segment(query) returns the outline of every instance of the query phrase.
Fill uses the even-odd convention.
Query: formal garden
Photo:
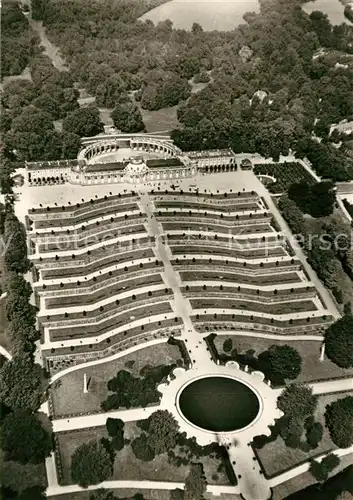
[[[284,471],[309,459],[334,450],[338,447],[333,440],[328,428],[326,418],[327,406],[337,401],[343,400],[347,397],[353,401],[352,391],[335,394],[330,394],[322,395],[317,398],[317,404],[312,414],[308,413],[301,430],[298,423],[282,423],[287,426],[286,430],[280,430],[280,435],[273,441],[269,442],[263,446],[261,440],[254,443],[256,452],[262,465],[268,476],[272,476]],[[347,439],[345,446],[350,446],[348,440],[349,430],[345,428],[345,435]],[[296,410],[293,406],[292,411],[292,420],[296,418]],[[340,424],[335,424],[345,426],[344,421]],[[300,428],[294,428],[294,425]]]
[[[295,162],[282,164],[276,163],[254,164],[254,171],[256,175],[269,175],[275,178],[276,182],[268,184],[267,187],[271,193],[278,194],[286,192],[291,184],[298,182],[304,181],[310,184],[314,184],[316,181],[313,176],[309,173],[301,163]]]
[[[187,439],[185,435],[179,432],[177,423],[167,411],[155,411],[149,419],[136,422],[123,422],[117,419],[108,419],[105,427],[94,428],[94,436],[92,440],[92,429],[81,430],[56,434],[57,452],[61,454],[59,460],[60,480],[61,484],[69,484],[73,482],[83,485],[94,484],[106,478],[113,478],[119,480],[147,480],[183,482],[190,472],[190,465],[198,462],[202,468],[206,479],[209,484],[230,484],[234,479],[232,475],[230,480],[227,474],[229,470],[229,462],[225,450],[216,444],[209,445],[205,447],[198,446],[195,439]],[[96,466],[94,470],[90,470],[89,464],[93,459]]]
[[[57,418],[69,415],[74,415],[99,412],[101,411],[101,403],[107,398],[109,393],[108,386],[108,381],[117,375],[120,370],[128,370],[133,377],[138,377],[143,369],[149,366],[153,368],[159,366],[175,366],[181,364],[182,360],[179,348],[166,342],[155,345],[141,348],[129,354],[125,354],[113,361],[109,361],[79,369],[65,375],[59,379],[52,385],[51,393],[54,415]],[[84,382],[83,378],[86,373],[88,384],[88,393],[83,393]]]
[[[232,335],[228,335],[218,335],[213,341],[220,359],[224,360],[229,359],[233,359],[245,364],[256,367],[258,366],[258,358],[261,353],[266,352],[272,345],[281,346],[288,346],[293,349],[299,354],[301,361],[301,370],[296,379],[299,382],[303,382],[316,381],[344,377],[353,375],[353,368],[342,368],[326,357],[322,361],[320,358],[322,346],[322,342],[313,340],[297,341],[283,339],[274,341],[269,339],[255,337]]]

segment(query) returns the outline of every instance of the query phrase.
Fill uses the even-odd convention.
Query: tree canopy
[[[6,459],[18,461],[23,464],[30,462],[36,464],[42,462],[50,453],[52,449],[52,442],[50,434],[45,430],[35,414],[28,410],[16,410],[7,416],[4,420],[2,428],[2,448],[6,454]]]
[[[297,350],[288,345],[273,345],[267,350],[259,355],[259,362],[265,374],[275,383],[284,383],[286,379],[291,380],[297,378],[301,371],[301,358]]]
[[[73,482],[83,487],[86,487],[92,484],[97,484],[108,478],[113,473],[113,466],[110,455],[102,444],[94,440],[93,440],[83,444],[76,449],[71,458],[71,475]]]
[[[185,479],[184,496],[184,500],[202,500],[206,491],[207,485],[206,479],[204,474],[203,467],[201,463],[196,463],[191,465],[189,473]]]
[[[347,448],[353,444],[353,396],[347,396],[347,397],[339,399],[326,406],[325,420],[332,440],[339,448]]]
[[[325,333],[325,352],[329,359],[342,368],[349,368],[353,366],[353,316],[349,314],[339,319],[328,328]]]
[[[88,137],[96,135],[103,131],[103,124],[101,121],[98,109],[94,107],[90,107],[86,108],[80,108],[68,114],[65,118],[63,122],[63,130],[70,133],[75,134],[80,137]]]
[[[313,414],[317,406],[318,401],[318,397],[312,393],[312,389],[308,386],[300,384],[290,384],[281,394],[278,399],[278,408],[282,410],[287,415],[296,415],[300,418],[305,418]]]
[[[33,363],[32,359],[24,355],[23,356],[14,358],[4,363],[0,370],[0,397],[1,401],[14,410],[17,409],[29,409],[36,412],[42,403],[43,397],[44,386],[43,379],[43,370],[39,364]]]

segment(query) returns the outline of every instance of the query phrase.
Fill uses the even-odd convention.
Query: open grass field
[[[60,378],[52,387],[51,391],[53,402],[55,417],[61,417],[65,415],[99,412],[101,403],[108,395],[107,383],[119,370],[126,369],[130,370],[134,375],[138,375],[140,371],[144,366],[149,365],[156,366],[160,364],[171,364],[181,357],[180,352],[177,346],[173,346],[166,343],[162,343],[157,345],[146,347],[141,346],[139,350],[112,361],[108,361],[104,363],[89,367],[79,369]],[[83,377],[85,372],[90,382],[88,394],[83,394]]]
[[[307,454],[299,449],[294,449],[287,447],[281,437],[270,443],[265,445],[262,449],[257,450],[259,458],[267,474],[271,476],[276,475],[307,460],[320,454],[337,448],[331,440],[327,429],[325,426],[325,421],[324,417],[326,406],[332,402],[352,394],[353,395],[352,391],[337,394],[327,395],[323,395],[319,397],[319,401],[318,408],[315,415],[317,421],[321,422],[324,427],[324,431],[323,438],[318,447]]]
[[[223,348],[224,341],[228,338],[232,338],[233,348],[237,349],[238,353],[244,354],[248,351],[253,351],[256,356],[267,349],[272,345],[289,345],[298,351],[302,359],[302,371],[297,380],[301,382],[308,382],[312,380],[324,380],[330,378],[338,378],[349,374],[353,374],[353,368],[349,369],[343,369],[333,363],[326,357],[324,361],[320,361],[320,356],[321,342],[313,341],[304,341],[270,340],[252,337],[229,335],[219,335],[214,341],[216,347],[219,353],[224,353]]]
[[[129,480],[174,481],[184,481],[189,471],[189,466],[183,466],[177,467],[168,463],[166,454],[156,456],[154,460],[150,462],[145,462],[137,459],[134,455],[130,445],[126,445],[123,450],[117,452],[114,465],[114,471],[112,479],[119,480]],[[99,439],[107,435],[105,427],[100,427],[93,429],[86,429],[69,433],[58,433],[59,444],[63,473],[63,484],[71,484],[70,471],[70,464],[72,454],[77,447],[91,439]],[[209,456],[198,459],[203,463],[206,476],[210,484],[229,484],[228,480],[225,474],[217,471],[220,461],[212,456]],[[124,434],[125,438],[131,441],[135,439],[141,432],[134,422],[125,423]],[[214,474],[217,474],[217,479],[211,479],[216,477]]]
[[[276,194],[285,192],[289,189],[290,184],[303,181],[307,182],[309,184],[314,184],[316,181],[308,171],[299,163],[293,162],[294,163],[275,164],[255,164],[254,171],[256,175],[262,174],[272,176],[276,178],[276,182],[268,185],[267,187],[269,191]]]

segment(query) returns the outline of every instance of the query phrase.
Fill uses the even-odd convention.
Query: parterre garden
[[[303,181],[307,182],[309,184],[313,184],[316,182],[312,175],[298,162],[292,162],[288,163],[274,163],[254,164],[254,171],[256,175],[269,175],[275,177],[276,182],[267,184],[267,187],[270,192],[275,194],[279,194],[287,191],[289,187],[292,183],[297,183]]]

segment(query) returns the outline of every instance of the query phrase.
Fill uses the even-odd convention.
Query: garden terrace
[[[133,278],[137,278],[163,272],[163,266],[157,261],[158,265],[156,265],[156,261],[143,263],[123,267],[121,266],[117,268],[116,266],[104,269],[104,273],[100,273],[96,275],[91,275],[85,276],[83,281],[77,281],[74,276],[67,281],[61,282],[57,280],[51,284],[46,282],[42,284],[36,283],[34,284],[35,290],[44,297],[51,297],[54,291],[55,296],[71,295],[77,293],[91,293],[104,287],[112,283],[116,283],[118,277],[119,281]]]
[[[76,326],[71,323],[68,317],[67,326],[54,328],[49,326],[43,328],[48,329],[51,341],[62,340],[77,339],[90,337],[97,338],[109,333],[113,334],[113,330],[123,327],[133,322],[143,319],[151,318],[162,314],[171,313],[172,309],[169,302],[160,302],[156,304],[147,304],[137,307],[128,309],[119,314],[118,309],[114,310],[115,315],[104,320],[97,316],[95,322],[82,324]],[[164,297],[166,299],[170,301],[171,297]],[[131,304],[133,307],[135,304]]]
[[[114,297],[121,293],[131,292],[143,287],[153,287],[153,293],[151,289],[149,292],[155,296],[155,285],[165,286],[160,274],[149,274],[142,277],[124,281],[113,278],[108,282],[103,282],[100,288],[89,293],[85,293],[87,289],[82,290],[77,288],[71,290],[71,293],[66,295],[56,296],[52,298],[45,298],[45,305],[46,309],[67,307],[81,305],[86,305],[94,304],[109,297]],[[137,295],[135,300],[139,300],[140,295]],[[145,296],[149,296],[147,291]]]
[[[282,193],[288,190],[289,186],[293,183],[298,183],[303,181],[309,184],[317,183],[315,179],[305,168],[300,162],[291,162],[289,163],[276,163],[254,164],[254,171],[256,175],[269,175],[276,178],[276,182],[266,185],[270,192],[275,193]]]
[[[248,213],[244,213],[233,215],[225,214],[227,215],[222,216],[216,213],[206,212],[202,213],[194,211],[185,211],[180,210],[172,212],[164,211],[155,212],[154,214],[157,220],[161,222],[166,222],[173,218],[175,223],[179,219],[182,224],[186,220],[192,222],[193,219],[205,223],[207,220],[207,223],[224,224],[230,224],[235,225],[252,223],[254,224],[271,223],[271,216],[266,212]]]
[[[154,213],[157,218],[162,217],[171,217],[169,216],[177,217],[184,216],[193,217],[197,217],[203,219],[209,218],[213,218],[216,220],[232,221],[236,221],[250,219],[254,219],[262,221],[269,216],[268,212],[262,209],[255,211],[243,211],[238,213],[237,211],[228,212],[222,211],[218,211],[211,207],[207,210],[203,212],[194,208],[189,210],[185,207],[175,207],[175,210],[169,210],[165,208],[163,210],[159,210]]]
[[[98,205],[102,207],[106,207],[113,203],[127,201],[137,200],[138,196],[133,192],[127,193],[120,193],[116,195],[112,195],[112,193],[101,198],[90,199],[89,201],[83,201],[80,203],[74,204],[70,204],[63,206],[57,206],[57,205],[45,207],[32,208],[29,213],[39,215],[45,214],[46,215],[60,213],[63,211],[67,212],[70,217],[74,217],[81,214],[91,210],[92,206]]]
[[[98,272],[101,272],[101,270],[113,265],[118,268],[119,264],[132,263],[132,266],[124,266],[128,268],[138,266],[137,261],[144,259],[149,259],[154,261],[155,257],[150,245],[143,249],[139,249],[138,246],[134,250],[118,253],[113,251],[110,255],[94,260],[95,255],[91,256],[93,252],[89,255],[85,255],[83,261],[82,259],[78,260],[71,259],[71,262],[66,262],[54,261],[51,263],[55,265],[50,269],[50,262],[47,262],[45,266],[42,267],[42,263],[37,260],[36,265],[40,270],[42,279],[44,280],[57,279],[68,277],[74,279],[77,277],[86,277],[90,274]],[[143,263],[144,267],[147,263]]]
[[[212,282],[216,281],[224,283],[237,283],[253,285],[255,287],[261,287],[275,285],[295,285],[295,293],[297,293],[297,287],[304,285],[297,273],[293,272],[283,273],[279,270],[276,274],[272,274],[255,276],[249,276],[239,273],[240,274],[220,271],[222,270],[214,271],[204,269],[186,271],[180,270],[179,274],[183,282],[190,284],[190,288],[193,287],[192,282],[199,281],[206,282],[210,281]],[[315,288],[312,289],[316,291]],[[262,293],[261,288],[260,291]]]
[[[129,236],[137,236],[143,233],[147,234],[146,230],[144,225],[141,224],[137,225],[133,225],[122,227],[117,230],[117,228],[113,233],[111,229],[105,229],[94,234],[86,236],[83,231],[82,235],[77,235],[77,239],[69,240],[64,237],[52,238],[57,241],[43,243],[37,245],[36,253],[43,254],[47,252],[62,251],[75,251],[80,248],[88,248],[92,245],[102,242],[106,242],[114,238]]]
[[[211,266],[216,266],[217,271],[225,271],[226,272],[233,268],[240,272],[247,275],[255,276],[267,274],[299,271],[301,268],[301,262],[296,258],[291,258],[287,255],[278,260],[273,260],[277,257],[272,257],[254,262],[239,260],[236,258],[224,259],[215,257],[213,258],[209,258],[203,255],[201,251],[198,256],[190,258],[192,256],[186,254],[180,257],[170,259],[175,270],[184,270],[185,266],[192,266],[194,270],[196,265],[202,271],[209,270]]]
[[[151,247],[152,243],[150,237],[139,237],[137,241],[133,238],[120,241],[119,238],[115,238],[104,245],[100,244],[92,245],[91,249],[84,251],[78,251],[75,253],[67,253],[61,252],[60,256],[53,253],[43,254],[43,257],[35,255],[31,260],[36,265],[41,262],[48,262],[53,261],[53,263],[60,261],[64,263],[72,262],[77,257],[80,259],[90,255],[91,259],[96,259],[104,255],[115,253],[126,252],[141,249],[142,246]],[[76,261],[74,265],[78,265]]]
[[[107,338],[101,339],[96,339],[90,344],[80,344],[65,347],[63,343],[61,346],[42,350],[43,359],[52,359],[51,367],[54,368],[55,358],[57,363],[62,365],[56,369],[62,369],[73,364],[83,363],[92,359],[102,358],[113,355],[116,352],[120,352],[130,347],[162,337],[180,335],[180,329],[183,321],[179,318],[172,317],[161,320],[130,327],[127,325],[125,331],[120,331]],[[65,359],[60,358],[62,355]],[[69,359],[65,358],[70,355]]]
[[[182,240],[178,246],[169,246],[174,255],[187,254],[203,254],[221,256],[233,257],[237,256],[248,259],[285,256],[287,255],[284,249],[280,246],[267,249],[265,248],[251,249],[244,247],[244,249],[240,249],[216,246],[213,242],[207,241],[196,241],[194,246],[192,240],[188,246]],[[201,246],[203,242],[205,246]]]
[[[234,284],[226,285],[222,284],[218,286],[214,285],[214,281],[211,285],[202,284],[199,281],[197,284],[191,283],[185,284],[180,288],[188,298],[195,296],[193,294],[198,294],[202,293],[203,297],[213,296],[221,293],[224,297],[235,298],[248,298],[253,301],[256,297],[256,300],[266,302],[281,302],[285,299],[289,300],[296,299],[314,298],[317,294],[316,288],[313,286],[305,286],[302,282],[296,283],[297,286],[290,288],[284,288],[274,289],[270,285],[270,289],[258,288],[251,288]]]
[[[137,203],[121,203],[119,204],[111,204],[106,207],[102,206],[98,208],[91,208],[91,210],[85,210],[82,214],[74,216],[69,216],[64,212],[53,214],[53,217],[41,218],[30,218],[29,221],[34,220],[34,230],[43,229],[51,229],[57,227],[69,226],[72,227],[77,226],[96,218],[103,217],[114,216],[121,213],[121,218],[123,218],[123,214],[127,214],[128,217],[131,212],[140,212]]]
[[[217,330],[240,330],[253,331],[263,333],[267,332],[286,335],[300,335],[310,333],[321,335],[334,320],[333,316],[325,315],[312,317],[293,319],[289,319],[281,320],[277,318],[270,318],[259,316],[225,313],[215,314],[199,312],[191,316],[192,321],[196,330],[202,333],[207,332],[213,332]]]
[[[83,235],[87,236],[91,234],[96,234],[98,225],[106,229],[114,230],[115,228],[119,228],[132,223],[145,222],[145,215],[140,212],[129,214],[126,218],[124,214],[117,217],[104,218],[104,217],[99,220],[92,221],[84,226],[80,226],[74,229],[70,229],[66,227],[55,228],[55,230],[49,228],[45,230],[42,230],[38,233],[31,232],[30,235],[31,239],[40,242],[41,238],[46,238],[48,239],[52,236],[57,237],[62,236],[68,240],[77,238],[77,235]]]
[[[202,201],[215,200],[235,200],[240,199],[253,200],[257,200],[260,198],[256,192],[242,191],[234,192],[233,193],[231,189],[229,193],[202,193],[197,190],[193,191],[185,192],[181,190],[165,191],[158,191],[155,190],[148,193],[154,201],[161,200],[165,198],[170,197],[173,199],[185,199],[189,198],[193,199],[197,198]]]
[[[235,249],[243,249],[238,247],[246,246],[246,248],[253,247],[261,247],[267,245],[272,248],[278,246],[278,242],[282,237],[279,233],[272,233],[266,234],[260,233],[258,236],[250,234],[240,234],[235,236],[229,235],[218,235],[217,233],[190,231],[182,233],[179,229],[166,234],[168,241],[181,241],[185,240],[198,242],[198,240],[205,241],[209,241],[218,246],[231,246]]]
[[[66,311],[64,306],[57,308],[53,308],[49,315],[44,315],[38,317],[40,323],[49,326],[65,326],[68,321],[72,324],[91,323],[96,323],[106,318],[111,316],[111,312],[115,313],[137,307],[142,300],[144,302],[157,301],[165,300],[165,297],[172,298],[172,290],[164,287],[157,289],[152,283],[151,287],[153,292],[151,297],[148,293],[148,291],[131,295],[127,295],[125,290],[119,295],[113,295],[105,296],[101,302],[93,302],[89,305],[85,300],[77,305],[88,306],[83,311],[81,307],[74,306],[68,307]],[[157,274],[155,279],[158,279],[157,286],[164,285],[161,279]],[[65,298],[59,296],[59,300]]]
[[[245,234],[252,234],[270,232],[274,232],[273,227],[268,223],[263,223],[251,225],[249,226],[245,224],[244,225],[230,226],[209,223],[205,224],[198,222],[193,221],[191,222],[184,222],[180,223],[176,222],[162,222],[163,229],[167,232],[169,230],[187,231],[200,232],[204,232],[225,233],[230,235]]]
[[[313,301],[309,300],[290,300],[286,302],[274,303],[262,302],[260,298],[255,296],[253,301],[240,300],[236,300],[233,298],[219,298],[216,296],[204,296],[201,298],[190,298],[189,300],[193,309],[208,309],[235,310],[244,312],[247,311],[252,312],[256,315],[263,313],[270,315],[282,315],[306,312],[310,312],[318,310]]]
[[[139,208],[137,204],[133,203],[125,204],[118,207],[114,206],[109,208],[101,208],[98,210],[93,210],[89,212],[86,212],[80,216],[75,218],[67,218],[63,212],[61,217],[57,217],[52,219],[40,220],[35,221],[33,230],[60,228],[67,227],[71,229],[81,229],[81,225],[89,221],[89,222],[96,221],[96,219],[105,220],[110,217],[113,217],[119,215],[120,220],[124,220],[133,215],[139,214]]]
[[[162,201],[155,201],[154,204],[157,209],[174,208],[179,208],[195,210],[202,210],[200,209],[208,210],[210,209],[216,211],[223,212],[228,212],[233,211],[237,212],[244,211],[255,211],[263,208],[257,203],[252,201],[239,203],[219,204],[210,201],[207,203],[201,201],[199,202],[194,201],[192,202],[178,200],[176,201],[172,200],[168,201],[164,200]]]

